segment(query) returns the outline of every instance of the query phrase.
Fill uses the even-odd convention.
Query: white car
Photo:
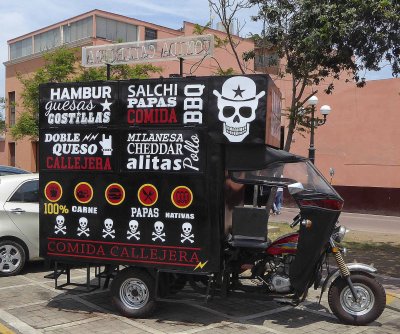
[[[18,274],[22,269],[26,261],[39,258],[39,174],[21,174],[17,175],[0,176],[0,276],[10,276]]]

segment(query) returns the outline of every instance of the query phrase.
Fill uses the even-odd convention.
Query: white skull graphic
[[[64,224],[65,220],[64,216],[60,215],[59,214],[56,218],[56,223],[59,228],[61,228]]]
[[[113,220],[108,218],[106,220],[105,218],[104,225],[105,229],[109,232],[109,230],[110,232],[113,226]]]
[[[189,223],[187,222],[182,224],[182,229],[183,233],[185,236],[189,236],[192,230],[192,225]]]
[[[249,134],[250,124],[256,117],[255,111],[256,111],[258,104],[258,100],[265,95],[265,90],[257,94],[255,82],[251,78],[241,76],[237,76],[229,78],[225,81],[222,87],[222,94],[215,90],[212,93],[219,98],[217,103],[219,111],[218,118],[223,124],[223,132],[230,142],[242,142],[245,137]]]
[[[160,221],[157,221],[154,225],[154,227],[156,234],[160,235],[162,232],[164,228],[164,224]]]
[[[88,219],[84,217],[81,217],[79,220],[79,224],[81,229],[84,230],[85,230],[88,224]]]
[[[134,220],[131,220],[129,223],[130,232],[132,233],[136,233],[137,230],[139,225],[138,221]]]

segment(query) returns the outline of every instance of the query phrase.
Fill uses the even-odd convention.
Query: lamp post
[[[314,132],[315,128],[322,125],[326,123],[326,120],[327,116],[331,111],[331,107],[327,105],[323,105],[320,109],[320,111],[324,118],[322,119],[315,118],[315,109],[318,102],[318,99],[315,95],[310,97],[311,98],[307,101],[311,108],[311,117],[305,116],[304,115],[304,120],[306,124],[310,127],[310,136],[309,157],[310,161],[314,164],[315,160],[314,134]]]

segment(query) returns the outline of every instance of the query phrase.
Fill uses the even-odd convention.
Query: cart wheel
[[[136,268],[127,268],[117,274],[112,283],[111,290],[112,302],[113,304],[121,314],[127,317],[149,317],[154,311],[156,306],[155,297],[155,280],[145,270]]]

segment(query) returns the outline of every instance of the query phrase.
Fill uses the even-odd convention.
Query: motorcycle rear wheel
[[[372,277],[361,273],[351,274],[351,280],[357,293],[359,300],[355,302],[352,294],[346,280],[340,277],[333,282],[329,290],[328,297],[329,306],[335,316],[343,323],[353,325],[366,325],[376,320],[382,313],[386,304],[386,296],[385,291],[381,284]]]

